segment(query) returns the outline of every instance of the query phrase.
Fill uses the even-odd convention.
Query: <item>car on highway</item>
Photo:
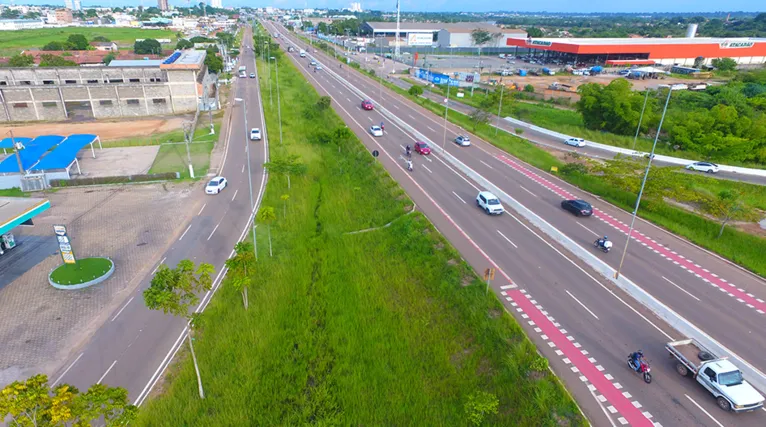
[[[374,107],[373,103],[369,100],[363,100],[361,103],[361,107],[364,111],[365,110],[369,111],[374,109]]]
[[[476,205],[490,215],[499,215],[503,213],[504,209],[499,200],[495,195],[490,192],[486,191],[482,191],[477,194],[476,200]]]
[[[250,73],[249,78],[255,78],[255,73]]]
[[[584,147],[586,144],[583,138],[568,138],[563,142],[567,145],[578,147]]]
[[[383,136],[383,131],[381,127],[376,125],[372,125],[369,129],[370,134],[371,134],[376,137]]]
[[[209,181],[205,188],[205,194],[218,194],[226,187],[228,183],[225,177],[220,176],[216,176]]]
[[[320,71],[322,70],[322,66],[321,65],[317,65],[315,68],[315,71]]]
[[[261,140],[262,136],[261,137],[261,132],[259,128],[252,128],[250,134],[250,140],[252,140],[256,141]]]
[[[318,63],[314,60],[313,59],[310,63],[311,66],[316,66],[317,64]]]
[[[717,173],[719,170],[719,165],[709,162],[705,162],[701,161],[699,162],[695,162],[690,164],[685,167],[688,170],[704,172],[709,173]]]
[[[579,199],[575,199],[573,200],[565,200],[561,202],[561,207],[566,210],[572,213],[576,216],[591,216],[593,212],[592,207],[589,203],[583,200]]]
[[[456,137],[454,141],[459,145],[464,147],[472,145],[471,144],[470,139],[468,136],[460,135]]]
[[[431,150],[427,143],[420,141],[416,141],[414,145],[414,151],[422,155],[429,155],[431,152]]]

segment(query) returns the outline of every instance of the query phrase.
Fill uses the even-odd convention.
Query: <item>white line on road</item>
[[[117,360],[115,360],[109,367],[106,371],[100,378],[97,383],[97,384],[101,384],[101,383],[106,376],[111,370],[117,362]]]
[[[207,240],[211,240],[210,239],[217,229],[220,224],[221,223],[217,224],[207,239]]]
[[[670,280],[663,276],[662,277],[663,279],[691,297],[698,301],[700,301],[700,299],[695,296]]]
[[[55,387],[63,378],[84,354],[84,352],[78,355],[78,356],[67,368],[56,380],[51,386],[51,388]]]
[[[696,406],[706,415],[712,420],[720,427],[724,427],[720,422],[716,420],[713,416],[704,409],[695,401],[690,397],[688,395],[684,394],[687,399],[688,399]]]
[[[116,314],[111,320],[113,322],[122,312],[135,297],[131,297],[124,305]]]
[[[577,223],[577,224],[591,233],[596,236],[600,237],[601,235],[597,233],[585,226],[578,222]]]
[[[501,232],[498,230],[496,230],[498,234],[503,237],[506,241],[516,248],[518,248],[518,246],[514,243],[507,237]]]
[[[351,103],[351,101],[347,96],[346,98],[349,103]]]
[[[200,215],[206,206],[206,202],[201,208],[198,213],[198,217]]]
[[[452,192],[459,200],[465,204],[467,203],[458,195],[453,190]]]
[[[566,293],[579,304],[595,318],[598,320],[600,319],[589,309],[580,301],[575,297],[567,290],[565,290]]]
[[[539,197],[534,193],[524,187],[520,185],[519,186],[520,188],[533,196],[537,198]]]
[[[180,235],[179,241],[183,239],[183,238],[189,230],[191,228],[191,224],[189,224],[189,225],[182,235],[181,237]]]
[[[392,104],[390,105],[397,109],[399,109],[399,108],[396,104]]]
[[[408,115],[411,119],[416,120],[416,118],[409,114]]]
[[[237,189],[234,194],[231,200],[231,201],[235,201],[234,200],[238,192],[238,189]]]
[[[432,172],[429,168],[424,165],[421,165],[422,167],[426,169],[429,173],[433,173]]]
[[[245,168],[245,164],[242,165],[241,173],[244,173]]]
[[[480,160],[481,163],[490,169],[494,169],[491,166],[484,162]]]
[[[425,126],[432,132],[436,132],[434,129],[429,126]]]

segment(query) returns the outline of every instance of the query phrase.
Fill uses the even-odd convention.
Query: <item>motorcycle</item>
[[[632,357],[628,355],[627,364],[633,371],[642,375],[645,383],[650,384],[652,380],[652,376],[650,372],[650,368],[649,364],[642,359],[639,360],[639,367],[636,366]]]
[[[594,246],[599,249],[601,249],[604,253],[608,253],[610,250],[612,246],[612,242],[608,240],[604,242],[603,239],[599,239],[594,242]]]
[[[409,172],[412,172],[413,170],[413,163],[410,161],[408,161],[407,164],[407,168]]]

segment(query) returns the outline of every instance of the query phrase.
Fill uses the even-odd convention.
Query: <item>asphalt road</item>
[[[225,260],[231,256],[234,246],[249,230],[248,225],[252,219],[247,163],[252,167],[252,183],[253,199],[257,207],[264,190],[266,178],[262,165],[268,159],[267,138],[263,123],[257,79],[239,79],[234,88],[234,98],[242,98],[248,104],[246,121],[241,103],[232,107],[229,136],[220,174],[228,179],[228,187],[218,195],[205,195],[202,184],[196,185],[187,205],[196,214],[184,231],[172,241],[156,267],[163,263],[173,267],[182,259],[214,264],[216,270],[214,286],[219,286],[224,273]],[[127,388],[131,401],[141,404],[180,346],[186,344],[186,321],[145,308],[141,292],[148,287],[154,272],[147,270],[141,284],[95,333],[92,338],[67,360],[62,362],[62,368],[52,378],[54,384],[69,383],[83,390],[96,382]],[[242,49],[241,64],[247,66],[249,72],[257,72],[252,50]],[[263,141],[249,142],[249,127],[259,127],[265,132]],[[204,307],[212,296],[212,292],[207,292],[197,310]],[[244,40],[252,40],[252,31],[248,28]]]
[[[428,137],[430,143],[443,144],[444,120],[346,67],[341,68],[329,57],[320,52],[312,54],[325,66],[325,71],[311,72],[307,58],[290,55],[318,90],[333,97],[333,106],[369,148],[381,151],[380,161],[405,188],[423,212],[479,272],[494,265],[500,270],[494,288],[576,397],[584,412],[597,425],[622,425],[622,419],[632,425],[648,425],[653,421],[666,425],[766,425],[766,412],[734,415],[720,411],[711,396],[691,380],[677,375],[663,347],[667,341],[684,338],[580,262],[513,213],[490,218],[473,206],[478,186],[435,155],[414,158],[415,171],[408,174],[404,168],[403,147],[414,142],[412,135],[388,121],[384,137],[374,138],[367,131],[370,125],[387,120],[377,111],[362,111],[359,96],[344,85],[343,79]],[[765,295],[764,281],[717,257],[643,221],[637,221],[638,232],[625,260],[624,275],[760,370],[766,365],[766,360],[759,350],[766,344],[761,327]],[[549,175],[533,169],[473,136],[473,146],[462,149],[451,142],[456,134],[466,132],[448,123],[446,150],[590,251],[596,236],[609,234],[615,245],[612,253],[600,256],[615,267],[627,238],[622,231],[630,215]],[[642,347],[652,364],[655,381],[647,386],[624,365],[628,353]],[[600,218],[577,219],[559,208],[563,194],[592,200]],[[290,35],[294,44],[304,44]]]

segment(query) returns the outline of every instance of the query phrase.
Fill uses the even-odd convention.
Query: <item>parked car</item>
[[[565,200],[561,202],[562,208],[572,213],[576,216],[591,216],[593,212],[592,207],[589,203],[583,200],[577,199],[575,200]]]
[[[460,135],[456,137],[455,142],[459,145],[464,147],[469,146],[471,145],[469,136]]]
[[[369,128],[369,132],[374,136],[376,137],[383,136],[383,131],[381,127],[376,125],[374,125]]]
[[[564,141],[564,143],[571,146],[580,147],[584,147],[586,144],[583,138],[569,138]]]
[[[478,193],[476,200],[476,205],[482,209],[488,214],[495,215],[499,215],[503,213],[504,209],[499,200],[495,195],[487,191],[482,191]]]
[[[216,176],[209,181],[205,188],[205,194],[217,194],[221,192],[228,184],[226,178],[220,176]]]
[[[719,170],[719,165],[709,162],[695,162],[684,167],[688,170],[698,171],[702,172],[711,173],[717,173]]]
[[[369,100],[363,100],[361,103],[361,107],[363,110],[367,110],[369,111],[374,109],[374,107],[373,103]]]
[[[414,151],[422,155],[428,155],[432,152],[431,151],[430,147],[425,142],[417,141],[414,145]]]
[[[261,140],[262,136],[261,137],[261,132],[259,128],[252,128],[250,134],[250,139],[253,140],[258,141],[256,140]]]

